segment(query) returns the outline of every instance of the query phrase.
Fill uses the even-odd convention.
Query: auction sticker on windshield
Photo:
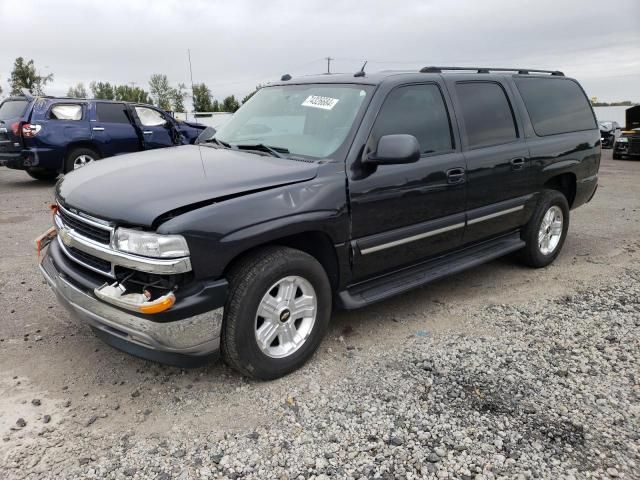
[[[337,103],[338,103],[339,99],[329,97],[310,95],[312,96],[307,97],[305,101],[301,105],[303,106],[328,110],[332,110]]]

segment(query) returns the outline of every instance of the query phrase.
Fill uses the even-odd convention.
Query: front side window
[[[125,104],[113,103],[97,103],[96,105],[97,119],[99,122],[112,123],[130,123]]]
[[[215,135],[216,140],[238,147],[263,144],[283,152],[317,158],[327,158],[342,146],[353,126],[355,118],[373,87],[366,85],[316,84],[265,87],[261,89],[233,115],[230,121],[221,127]]]
[[[536,134],[540,136],[544,136],[584,130],[597,129],[593,112],[586,96],[578,84],[574,80],[558,78],[516,78],[515,82],[524,102]]]
[[[135,109],[137,115],[142,125],[147,127],[156,126],[164,126],[167,122],[162,114],[156,110],[149,108],[136,106]]]
[[[512,142],[518,137],[513,113],[505,92],[499,84],[491,82],[461,82],[456,84],[456,90],[461,106],[461,113],[466,131],[467,145],[469,149],[491,146]]]
[[[381,136],[395,134],[409,134],[414,136],[419,142],[421,154],[439,153],[449,151],[453,149],[449,117],[442,94],[438,86],[434,84],[425,84],[423,85],[409,85],[396,88],[387,96],[375,122],[371,138],[370,145],[374,150]]]
[[[52,107],[49,116],[50,119],[55,120],[68,120],[77,121],[82,119],[82,115],[83,111],[82,106],[77,104],[60,104]]]

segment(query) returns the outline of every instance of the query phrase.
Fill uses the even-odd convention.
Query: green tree
[[[261,89],[264,86],[259,84],[259,85],[256,86],[254,91],[245,96],[242,100],[242,104],[244,105],[249,99],[253,97],[257,91]]]
[[[114,92],[115,100],[123,101],[146,104],[152,104],[152,101],[150,97],[148,92],[143,89],[139,87],[132,86],[126,85],[115,86]]]
[[[113,86],[108,82],[94,82],[96,81],[90,83],[90,89],[95,99],[111,100],[115,100],[115,90]]]
[[[221,110],[225,112],[229,112],[232,113],[236,111],[240,108],[240,105],[234,95],[233,95],[226,97],[223,101]]]
[[[182,83],[176,88],[172,89],[172,93],[173,109],[174,112],[185,112],[184,100],[186,93],[186,86]]]
[[[68,88],[67,95],[68,97],[77,98],[87,98],[87,91],[83,83],[79,83],[75,86],[72,86]]]
[[[221,111],[220,104],[218,100],[213,100],[212,105],[211,112],[219,112]]]
[[[210,89],[203,83],[199,84],[195,84],[193,87],[193,107],[195,112],[210,112],[214,111],[213,109],[212,96]]]
[[[151,76],[149,83],[150,93],[155,100],[155,104],[162,109],[167,111],[171,110],[171,104],[174,99],[174,89],[170,86],[167,75],[162,74],[155,74]]]
[[[39,95],[44,95],[44,86],[48,83],[53,80],[54,76],[52,73],[45,76],[39,75],[36,70],[33,59],[26,62],[23,57],[15,58],[14,67],[9,80],[12,95],[17,95],[21,93],[22,89],[28,89],[32,94]]]

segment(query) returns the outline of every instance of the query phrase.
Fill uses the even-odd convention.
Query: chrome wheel
[[[538,245],[540,252],[544,255],[549,255],[555,251],[561,239],[563,231],[563,225],[564,219],[562,209],[555,205],[549,208],[542,219],[538,235]]]
[[[299,350],[311,334],[316,320],[317,308],[317,297],[314,289],[310,282],[299,276],[288,276],[283,278],[270,287],[260,302],[255,320],[255,336],[259,349],[266,355],[272,358],[284,358]]]
[[[74,170],[85,166],[90,163],[94,161],[94,160],[95,159],[88,155],[80,155],[74,159],[73,164],[73,168]]]

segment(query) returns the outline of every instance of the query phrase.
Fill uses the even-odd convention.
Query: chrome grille
[[[73,214],[59,206],[58,212],[63,224],[69,228],[76,231],[79,234],[85,237],[103,244],[109,244],[111,237],[112,228],[106,227],[100,227],[94,222],[90,223],[78,215]]]

